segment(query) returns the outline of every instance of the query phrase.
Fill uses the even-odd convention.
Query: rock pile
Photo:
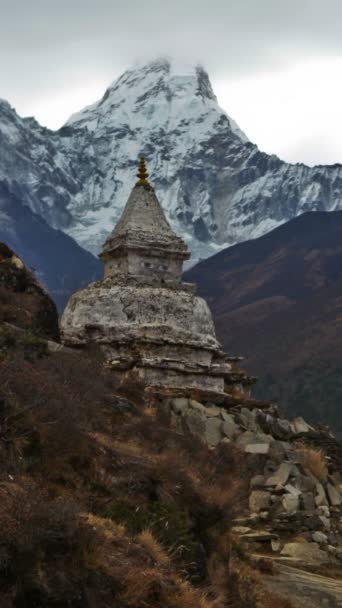
[[[105,242],[101,255],[104,265],[104,279],[74,293],[65,310],[61,322],[63,343],[72,347],[83,348],[92,343],[98,344],[106,358],[106,365],[125,381],[136,378],[145,386],[146,393],[165,407],[175,428],[180,432],[189,432],[213,447],[222,442],[234,442],[242,452],[255,461],[255,475],[250,481],[249,512],[243,514],[236,526],[241,542],[249,544],[257,551],[270,551],[287,560],[305,560],[309,563],[342,559],[342,483],[338,463],[342,463],[342,448],[327,431],[313,429],[300,416],[291,421],[281,417],[275,405],[252,400],[250,390],[254,380],[237,367],[240,359],[228,356],[217,341],[213,320],[206,302],[195,294],[195,286],[182,282],[182,265],[189,255],[186,245],[173,231],[166,219],[148,177],[143,157],[140,162],[138,177],[120,220]]]
[[[273,405],[260,409],[257,402],[228,408],[201,402],[188,398],[170,398],[163,403],[170,415],[172,424],[180,432],[190,432],[211,446],[216,446],[221,442],[233,442],[254,460],[257,473],[250,479],[249,510],[238,519],[234,530],[242,543],[247,544],[251,551],[265,553],[269,552],[282,561],[299,562],[314,564],[342,560],[342,478],[336,464],[342,456],[342,445],[326,430],[313,428],[300,417],[290,421],[280,416],[277,407]]]

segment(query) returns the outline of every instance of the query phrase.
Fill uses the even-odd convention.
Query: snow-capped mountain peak
[[[160,59],[145,65],[128,70],[111,84],[100,101],[71,116],[66,125],[86,126],[92,132],[104,122],[115,125],[128,123],[134,127],[146,128],[146,122],[151,126],[152,119],[159,126],[172,127],[188,120],[194,112],[197,119],[202,116],[213,113],[212,119],[217,119],[217,113],[224,115],[230,120],[224,111],[219,108],[207,73],[202,66],[192,66],[176,71],[174,64],[167,59]],[[246,142],[246,137],[233,122],[232,130]]]
[[[147,160],[151,181],[173,227],[188,243],[193,253],[193,260],[207,256],[225,246],[260,235],[306,210],[330,210],[342,208],[342,166],[308,168],[303,165],[290,165],[273,156],[261,153],[246,137],[226,112],[219,107],[207,73],[201,66],[180,65],[167,59],[158,60],[129,69],[110,85],[101,100],[72,116],[64,127],[55,133],[43,128],[33,119],[21,119],[8,104],[0,102],[0,176],[18,197],[35,212],[41,214],[52,226],[64,229],[87,249],[96,253],[120,216],[134,182],[138,157],[142,152]]]
[[[247,138],[225,112],[219,107],[207,73],[201,66],[189,66],[180,70],[170,60],[160,59],[145,65],[128,70],[109,87],[100,101],[86,108],[69,119],[67,126],[84,132],[83,139],[89,155],[90,149],[94,150],[98,171],[103,177],[88,188],[89,197],[79,196],[73,210],[77,217],[77,226],[71,230],[75,238],[93,250],[98,249],[110,226],[117,221],[133,182],[136,160],[142,151],[146,155],[152,180],[166,208],[170,220],[174,227],[191,245],[193,229],[190,224],[209,213],[208,198],[201,185],[196,185],[201,191],[197,196],[197,210],[183,209],[177,190],[179,172],[186,170],[190,157],[201,154],[203,144],[219,133],[238,145],[246,142]],[[203,254],[216,248],[208,244],[199,247]],[[95,151],[101,148],[101,159]],[[189,225],[184,233],[184,223]],[[112,204],[114,198],[118,203]]]

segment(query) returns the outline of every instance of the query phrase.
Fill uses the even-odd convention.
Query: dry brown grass
[[[321,482],[326,481],[328,473],[327,463],[325,454],[323,450],[305,446],[301,446],[297,451],[297,454],[302,465],[306,469],[317,479]]]
[[[120,596],[126,607],[133,608],[143,607],[150,608],[156,608],[157,605],[163,608],[225,608],[224,599],[219,597],[210,597],[209,590],[207,591],[194,588],[189,582],[184,580],[176,574],[171,574],[152,568],[141,569],[138,574],[129,571],[124,578],[124,590]]]
[[[134,396],[134,408],[123,410],[116,406],[118,392],[129,398],[116,384],[114,375],[104,369],[96,353],[87,355],[59,353],[37,360],[29,360],[19,352],[11,352],[3,359],[0,369],[0,580],[5,576],[7,587],[0,591],[0,604],[12,608],[23,605],[28,608],[69,608],[118,606],[125,608],[223,608],[237,583],[228,574],[229,551],[218,540],[224,538],[234,516],[240,509],[244,494],[242,479],[246,476],[240,453],[228,444],[211,451],[195,439],[182,436],[173,431],[158,410],[144,407],[137,387],[130,387],[129,394]],[[237,592],[232,608],[243,608]]]
[[[170,557],[166,551],[156,539],[150,530],[145,530],[136,537],[139,544],[141,544],[154,561],[154,562],[163,566],[169,565],[170,561]]]
[[[264,591],[259,591],[258,596],[258,608],[296,608],[296,605],[286,598],[279,596],[278,594],[270,593],[269,590],[262,590]]]

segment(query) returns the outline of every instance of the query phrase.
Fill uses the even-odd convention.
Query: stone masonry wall
[[[276,556],[277,560],[288,563],[309,564],[314,565],[328,563],[338,565],[342,560],[342,479],[339,466],[342,461],[342,446],[327,429],[313,429],[300,416],[290,421],[280,416],[276,407],[272,406],[265,409],[241,407],[227,409],[184,398],[170,398],[163,403],[170,416],[172,425],[180,432],[193,434],[214,448],[221,442],[233,442],[244,453],[255,459],[257,474],[250,480],[249,509],[241,512],[234,529],[241,543],[245,544],[252,553]]]

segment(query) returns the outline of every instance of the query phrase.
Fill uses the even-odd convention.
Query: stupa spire
[[[137,176],[139,178],[137,183],[135,184],[138,186],[142,186],[146,188],[146,189],[150,189],[150,185],[148,179],[149,173],[148,175],[145,159],[143,155],[141,155],[139,160],[139,164]]]

